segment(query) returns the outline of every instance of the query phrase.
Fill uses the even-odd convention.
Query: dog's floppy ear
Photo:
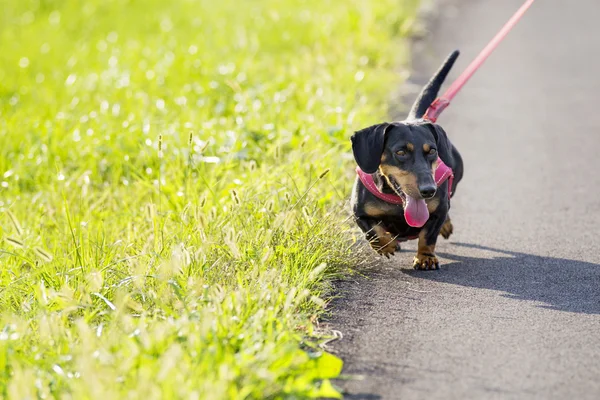
[[[383,123],[371,126],[355,132],[351,138],[354,157],[359,167],[366,173],[371,174],[376,172],[380,164],[384,146],[386,129],[391,125],[387,123]]]
[[[448,138],[446,133],[440,125],[432,123],[427,123],[427,124],[435,139],[437,146],[438,155],[444,163],[450,166],[455,164],[454,162],[451,149],[451,145]]]

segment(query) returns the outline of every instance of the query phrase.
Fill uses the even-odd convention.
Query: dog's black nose
[[[436,192],[436,186],[428,185],[426,186],[419,187],[419,190],[422,197],[426,199],[430,198],[434,196]]]

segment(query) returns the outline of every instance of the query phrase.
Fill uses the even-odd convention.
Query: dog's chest
[[[393,204],[382,201],[378,199],[370,199],[370,202],[368,199],[364,204],[364,208],[365,214],[370,217],[382,218],[386,217],[392,217],[397,218],[399,217],[404,218],[404,210],[402,205]]]
[[[403,216],[399,217],[389,216],[391,217],[384,218],[380,219],[382,224],[388,232],[395,236],[398,241],[411,240],[417,238],[422,229],[423,228],[412,227],[407,224]]]

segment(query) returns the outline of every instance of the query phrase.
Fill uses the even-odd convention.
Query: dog
[[[449,215],[450,201],[463,175],[463,160],[441,126],[426,119],[426,111],[437,97],[440,88],[459,54],[454,50],[421,91],[405,121],[377,124],[355,132],[351,138],[353,154],[358,167],[351,200],[352,211],[356,222],[375,251],[388,257],[400,249],[400,242],[418,238],[418,249],[412,266],[419,270],[439,269],[439,262],[435,254],[435,247],[439,234],[448,239],[453,232],[453,226]]]

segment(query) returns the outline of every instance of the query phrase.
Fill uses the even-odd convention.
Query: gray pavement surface
[[[418,272],[409,268],[417,243],[406,244],[402,252],[389,261],[382,259],[364,273],[339,284],[340,298],[333,303],[329,328],[340,330],[345,337],[329,346],[345,360],[344,374],[354,379],[337,381],[351,399],[600,399],[600,168],[597,155],[600,147],[600,0],[539,0],[471,80],[439,120],[463,155],[466,173],[453,200],[451,214],[456,231],[449,241],[440,240],[437,251],[443,263],[441,271]],[[476,0],[444,4],[430,37],[417,53],[417,75],[428,77],[450,51],[458,47],[463,52],[449,81],[456,77],[520,5],[522,0]]]

